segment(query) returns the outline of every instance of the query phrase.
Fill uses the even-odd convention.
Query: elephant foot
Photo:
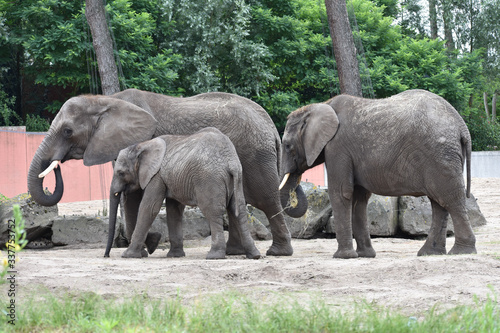
[[[167,258],[173,258],[184,257],[185,255],[185,253],[183,249],[182,248],[178,249],[173,249],[171,248],[167,254]]]
[[[247,252],[246,254],[246,258],[249,259],[260,259],[261,255],[259,250],[255,247],[254,248]]]
[[[293,248],[291,245],[291,243],[289,239],[286,243],[278,244],[274,241],[270,248],[267,250],[266,255],[271,256],[292,256],[293,254]]]
[[[358,257],[373,258],[377,257],[376,256],[376,252],[373,248],[369,247],[371,248],[359,249],[356,250]]]
[[[206,257],[206,259],[225,259],[225,255],[226,251],[224,250],[213,250],[211,249],[208,253]]]
[[[467,246],[455,244],[452,248],[448,253],[449,255],[466,254],[475,254],[477,253],[476,249],[474,245],[470,246]]]
[[[353,249],[348,250],[344,250],[338,249],[333,256],[333,258],[345,259],[358,258],[359,256],[357,252]]]
[[[127,248],[122,254],[122,258],[139,258],[148,257],[148,254],[146,250],[144,249],[139,250],[139,251],[129,248]]]
[[[229,239],[226,245],[226,254],[229,255],[239,255],[246,254],[246,252],[242,245],[239,243],[230,243]]]
[[[421,256],[440,255],[445,255],[446,253],[446,248],[444,247],[437,247],[427,246],[425,243],[424,246],[418,251],[417,256]]]
[[[155,251],[161,239],[161,234],[157,232],[151,232],[153,233],[148,233],[145,243],[147,250],[148,253],[151,254]]]

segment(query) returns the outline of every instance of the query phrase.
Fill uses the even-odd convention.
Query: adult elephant
[[[335,229],[338,249],[333,256],[339,258],[374,257],[376,252],[372,247],[367,223],[366,206],[371,193],[387,196],[411,195],[416,196],[428,196],[432,205],[432,222],[428,238],[417,255],[446,254],[446,217],[450,213],[454,224],[455,243],[449,254],[475,253],[475,237],[471,228],[465,206],[465,195],[470,196],[470,172],[471,138],[465,123],[456,110],[443,98],[424,90],[410,90],[385,99],[366,99],[344,95],[337,96],[323,104],[312,104],[295,111],[289,115],[283,139],[282,162],[283,174],[299,175],[311,167],[325,162],[328,174],[328,191],[335,218]],[[467,160],[467,191],[464,190],[463,167]],[[358,249],[353,248],[353,233]]]
[[[129,89],[110,96],[94,95],[84,95],[71,98],[62,107],[52,123],[47,135],[37,150],[29,169],[28,178],[28,187],[34,200],[45,206],[55,205],[62,198],[63,184],[60,170],[56,163],[72,159],[83,159],[85,166],[100,164],[116,159],[120,150],[134,144],[165,134],[189,135],[207,127],[215,127],[228,136],[236,148],[243,170],[243,181],[245,198],[248,203],[264,211],[269,219],[274,242],[266,253],[270,255],[292,255],[293,251],[290,240],[290,234],[284,221],[279,189],[280,139],[275,126],[266,111],[253,101],[233,94],[223,93],[206,93],[186,98],[173,97],[134,89]],[[129,240],[136,223],[139,203],[143,192],[138,191],[128,194],[124,206],[126,221],[127,236]],[[55,167],[56,187],[53,195],[49,196],[43,191],[43,177]],[[292,216],[302,216],[307,208],[307,200],[298,186],[299,203],[295,209],[286,212]],[[227,254],[240,254],[244,252],[239,239],[232,237],[238,233],[233,232],[228,241]],[[282,201],[287,202],[289,192],[297,186],[297,179],[283,191]]]

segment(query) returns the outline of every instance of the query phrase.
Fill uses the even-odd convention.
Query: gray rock
[[[418,197],[413,197],[405,196],[399,198],[399,228],[406,233],[413,236],[427,236],[432,222],[432,211],[430,201],[426,196]],[[481,226],[486,224],[486,220],[481,212],[474,196],[471,193],[471,197],[466,199],[466,208],[469,216],[470,222],[473,228]],[[453,225],[451,217],[449,215],[447,221],[448,235],[453,234]]]
[[[73,216],[60,216],[54,219],[52,227],[52,242],[56,245],[64,245],[80,243],[97,243],[105,245],[107,242],[109,226],[108,221],[109,221],[108,217]],[[115,231],[115,235],[119,235],[120,226],[118,222]]]
[[[184,211],[183,220],[183,231],[185,240],[195,240],[204,239],[212,234],[208,222],[198,207],[186,207]],[[248,213],[248,226],[253,238],[259,240],[268,240],[272,238],[270,231],[253,214]],[[169,241],[168,237],[167,216],[165,212],[160,212],[160,213],[153,224],[152,231],[160,232],[162,235],[162,241]],[[228,220],[226,214],[224,217],[224,225],[227,230]],[[262,215],[265,216],[263,212],[259,211]],[[254,212],[257,210],[253,206]]]
[[[25,193],[4,201],[0,203],[1,207],[0,240],[1,247],[8,241],[8,226],[7,221],[13,218],[13,205],[19,205],[25,222],[26,238],[29,241],[33,241],[43,237],[49,237],[51,230],[53,219],[58,216],[58,210],[57,205],[50,207],[41,206],[33,200],[29,194]]]
[[[367,220],[371,236],[391,236],[396,234],[398,223],[398,197],[386,197],[373,194],[368,201],[367,210]],[[325,228],[325,233],[331,234],[335,234],[334,224],[335,222],[334,211]]]
[[[368,201],[367,210],[367,217],[370,233],[373,236],[391,236],[396,234],[398,223],[398,197],[388,197],[376,195],[373,194]]]

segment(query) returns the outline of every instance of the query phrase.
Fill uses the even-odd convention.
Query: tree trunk
[[[110,95],[120,91],[117,68],[113,52],[113,45],[109,29],[107,25],[104,5],[103,0],[86,0],[86,5],[85,14],[90,27],[92,36],[94,49],[97,57],[99,72],[101,80],[102,92],[105,95]]]
[[[452,31],[452,20],[453,20],[451,4],[448,1],[444,0],[446,1],[442,1],[442,12],[444,31],[446,43],[446,46],[449,51],[453,51],[455,48]]]
[[[486,119],[489,123],[490,119],[489,116],[488,103],[487,98],[487,94],[485,91],[483,94],[483,99],[485,110]]]
[[[340,89],[341,93],[362,97],[362,89],[356,52],[352,33],[349,22],[345,0],[325,0],[326,7],[330,31],[339,78]]]
[[[430,25],[431,35],[431,39],[437,39],[438,35],[437,17],[437,13],[436,6],[437,0],[429,0],[429,15]]]
[[[493,94],[492,103],[491,120],[495,123],[497,119],[496,118],[496,106],[497,92],[496,90]]]

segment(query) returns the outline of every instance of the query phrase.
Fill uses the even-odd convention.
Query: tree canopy
[[[107,0],[106,10],[115,46],[115,56],[119,65],[120,84],[122,88],[137,88],[165,94],[186,96],[209,91],[227,91],[250,98],[266,108],[281,133],[291,111],[306,104],[324,101],[339,93],[337,66],[334,59],[324,0]],[[413,88],[427,89],[444,97],[462,114],[472,134],[474,149],[492,149],[500,144],[499,126],[485,110],[497,111],[493,96],[500,91],[500,73],[498,56],[500,49],[500,0],[431,0],[436,13],[431,16],[420,0],[348,0],[347,7],[356,48],[364,92],[371,91],[374,98],[382,98]],[[0,1],[0,125],[26,124],[29,130],[44,130],[64,101],[78,93],[100,93],[96,58],[92,46],[92,39],[85,15],[85,1],[46,0]],[[431,26],[436,25],[431,36]]]

